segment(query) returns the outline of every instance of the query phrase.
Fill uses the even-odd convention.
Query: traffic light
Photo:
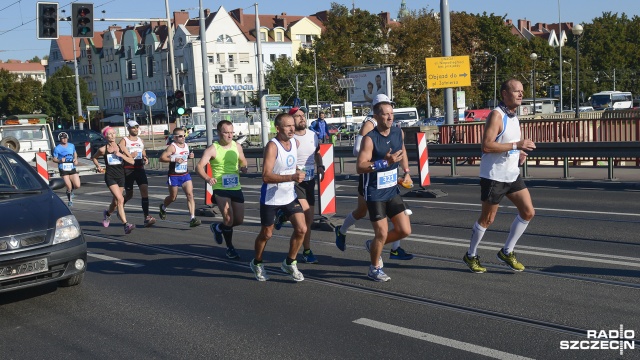
[[[175,117],[175,96],[173,95],[167,97],[167,108],[171,118]]]
[[[93,24],[93,3],[72,3],[72,28],[73,32],[72,36],[78,38],[92,38],[94,33]]]
[[[179,116],[183,115],[185,112],[185,107],[184,92],[180,90],[177,90],[174,95],[175,99],[175,114]]]
[[[58,3],[44,2],[37,2],[37,39],[58,39]]]

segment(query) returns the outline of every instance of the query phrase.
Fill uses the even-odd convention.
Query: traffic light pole
[[[75,37],[72,36],[73,50],[74,65],[75,79],[76,92],[77,100],[77,106],[78,122],[80,130],[84,130],[84,123],[82,115],[82,110],[81,95],[79,81],[79,77],[77,59],[76,52]]]

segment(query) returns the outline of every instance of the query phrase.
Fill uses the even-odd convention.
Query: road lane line
[[[374,320],[363,318],[352,321],[354,323],[389,332],[425,341],[444,346],[481,355],[497,359],[512,360],[533,360],[529,358],[489,348],[439,336],[414,330],[380,322]]]
[[[136,263],[105,255],[88,252],[87,254],[88,256],[107,261],[112,261],[118,264],[127,266],[136,267],[136,268],[145,266],[142,264]]]

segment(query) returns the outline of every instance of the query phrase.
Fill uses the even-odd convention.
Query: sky
[[[527,19],[534,24],[539,22],[550,23],[565,22],[590,23],[593,18],[601,16],[603,12],[624,13],[630,18],[640,13],[640,8],[637,4],[637,0],[615,0],[611,1],[593,0],[539,0],[535,1],[503,0],[448,0],[450,11],[463,11],[467,13],[505,15],[512,20]],[[9,59],[28,60],[36,56],[41,58],[49,53],[50,41],[36,39],[36,0],[0,0],[0,60],[5,61]],[[285,12],[290,15],[307,15],[330,9],[331,3],[335,2],[351,8],[354,0],[316,0],[312,1],[298,0],[228,0],[218,1],[202,0],[204,7],[215,11],[222,5],[228,11],[238,8],[243,8],[245,13],[254,13],[254,3],[258,3],[259,14],[278,14]],[[102,18],[101,12],[105,11],[104,17],[110,19],[166,17],[164,0],[94,0],[95,12]],[[397,16],[402,0],[355,0],[355,6],[373,13],[386,11],[391,13],[392,19]],[[170,11],[188,10],[192,18],[198,15],[199,0],[169,0]],[[425,8],[439,12],[441,0],[404,0],[409,11]],[[132,23],[116,21],[96,22],[95,29],[102,30],[112,23],[125,26]],[[71,7],[71,0],[58,1],[61,9],[65,9],[68,17]],[[65,23],[60,23],[60,32],[64,35],[70,34],[70,30]]]

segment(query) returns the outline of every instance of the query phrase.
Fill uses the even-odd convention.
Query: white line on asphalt
[[[107,261],[112,261],[118,264],[134,267],[143,267],[144,265],[137,263],[135,263],[117,258],[105,255],[88,252],[87,254],[88,256]]]
[[[354,323],[389,332],[417,339],[452,348],[477,354],[497,359],[501,359],[510,360],[515,359],[526,360],[530,360],[531,358],[521,356],[477,345],[418,331],[406,328],[384,323],[369,319],[363,318],[352,321]]]
[[[616,265],[640,268],[640,258],[596,253],[574,251],[522,245],[518,245],[518,253],[538,256],[550,258],[569,259],[596,263]],[[468,239],[432,236],[413,233],[403,240],[464,248],[468,248]],[[350,228],[349,234],[355,234],[370,237],[374,236],[373,230],[366,229]],[[483,241],[479,248],[486,250],[495,250],[495,248],[503,246],[503,243]],[[172,213],[188,214],[188,210],[175,207],[177,208],[170,208]],[[103,203],[85,200],[77,200],[74,202],[96,205],[105,205]],[[260,222],[260,217],[245,216],[245,222]],[[138,205],[131,204],[124,207],[129,208],[133,208],[137,209]]]

